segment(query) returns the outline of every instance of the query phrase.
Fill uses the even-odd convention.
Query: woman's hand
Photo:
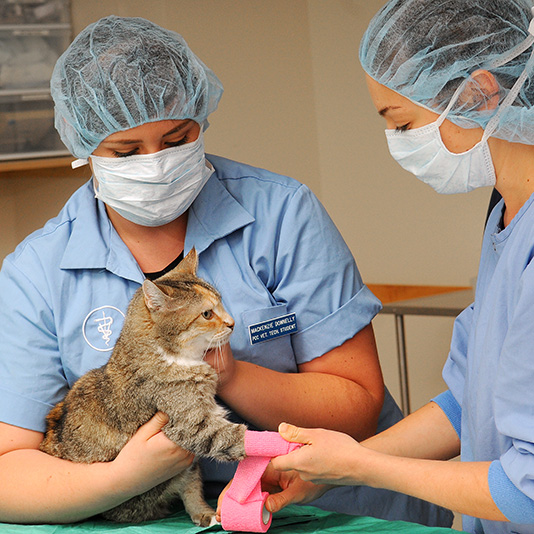
[[[271,462],[274,469],[281,471],[288,471],[295,470],[303,481],[311,481],[317,484],[346,485],[356,485],[364,483],[359,475],[358,464],[362,463],[361,455],[366,453],[366,449],[348,435],[338,432],[320,429],[306,429],[283,423],[279,427],[279,434],[287,441],[304,444],[301,448],[286,455],[273,458]]]
[[[262,489],[270,493],[266,503],[267,510],[274,514],[290,504],[306,504],[320,497],[334,486],[328,485],[320,485],[302,480],[296,471],[277,471],[270,463],[262,479]]]
[[[166,414],[159,412],[140,428],[123,448],[113,462],[113,473],[120,487],[122,492],[134,496],[142,493],[182,472],[190,466],[194,458],[191,453],[179,447],[166,437],[162,429],[169,420]]]
[[[211,349],[206,353],[205,360],[208,363],[213,367],[219,376],[218,389],[220,392],[231,381],[235,373],[236,367],[236,361],[233,356],[229,342],[221,347]]]
[[[88,518],[117,506],[181,472],[191,464],[194,456],[178,447],[163,434],[162,429],[169,419],[164,413],[158,413],[141,427],[126,444],[115,459],[111,462],[77,463],[55,457],[37,450],[41,434],[0,423],[0,470],[3,479],[0,488],[0,521],[12,523],[72,523]]]
[[[306,504],[320,497],[334,486],[322,485],[317,485],[310,482],[303,481],[295,471],[282,472],[275,470],[269,463],[261,481],[262,489],[270,494],[266,502],[266,507],[269,512],[275,513],[287,506],[291,504]],[[217,521],[221,522],[221,506],[224,495],[230,487],[231,481],[221,493],[218,499],[216,517]]]

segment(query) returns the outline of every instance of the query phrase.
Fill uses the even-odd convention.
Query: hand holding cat
[[[115,476],[125,494],[129,496],[138,495],[182,472],[190,466],[194,458],[192,454],[176,445],[163,434],[162,429],[169,420],[166,414],[158,411],[148,422],[141,426],[112,463]]]

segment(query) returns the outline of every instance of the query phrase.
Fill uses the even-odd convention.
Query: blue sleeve
[[[443,378],[455,400],[460,407],[462,406],[463,394],[465,379],[467,356],[467,349],[473,314],[473,304],[459,314],[454,323],[449,354],[443,370]]]
[[[314,194],[305,186],[301,186],[296,191],[287,207],[280,227],[276,262],[277,270],[277,283],[272,294],[278,302],[290,303],[292,311],[296,311],[299,318],[299,332],[291,337],[298,364],[313,360],[345,342],[370,323],[372,319],[381,309],[380,302],[363,283],[351,253],[334,224]]]
[[[39,290],[27,274],[34,276],[39,269],[39,262],[27,248],[16,260],[13,255],[5,258],[0,277],[0,421],[20,427],[43,432],[45,428],[44,420],[52,406],[64,396],[67,390],[67,382],[63,372],[56,334],[53,314],[48,303],[50,299]]]
[[[431,400],[434,402],[441,408],[451,423],[459,438],[461,438],[461,408],[449,389]]]
[[[505,472],[500,461],[496,460],[491,463],[488,474],[488,480],[490,492],[493,499],[498,508],[508,520],[514,523],[525,524],[534,524],[534,501],[528,497],[520,490],[515,486]]]

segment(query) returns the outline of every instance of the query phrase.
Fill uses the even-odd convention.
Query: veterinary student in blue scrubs
[[[288,502],[313,498],[327,487],[304,487],[290,469],[297,470],[303,479],[332,484],[362,484],[401,491],[463,513],[463,530],[473,533],[534,533],[534,52],[534,28],[532,3],[521,0],[391,0],[374,16],[361,42],[360,56],[374,105],[387,124],[386,136],[391,154],[402,166],[441,193],[459,193],[485,186],[494,186],[503,197],[490,214],[484,235],[474,304],[461,313],[455,322],[450,351],[443,373],[448,389],[427,405],[384,432],[361,443],[344,434],[282,426],[282,436],[308,445],[296,452],[273,460],[273,465],[292,479],[289,490],[269,498],[272,510]],[[461,462],[446,462],[461,453]]]
[[[160,413],[142,427],[112,463],[81,465],[48,456],[37,450],[45,429],[45,416],[84,372],[107,363],[122,324],[128,302],[145,277],[155,278],[175,265],[194,245],[199,254],[199,275],[218,287],[225,306],[236,320],[235,332],[224,354],[207,358],[220,371],[219,397],[236,415],[254,428],[275,430],[282,420],[305,426],[325,426],[363,439],[399,420],[399,411],[383,384],[371,323],[381,305],[363,283],[351,254],[325,210],[307,187],[287,177],[204,153],[204,129],[208,115],[216,109],[223,88],[215,75],[193,54],[179,35],[143,19],[109,16],[84,29],[58,61],[51,80],[58,132],[79,164],[91,163],[93,179],[73,194],[57,217],[26,239],[5,259],[0,275],[0,469],[0,522],[69,522],[83,519],[120,503],[175,475],[190,464],[192,456],[173,445],[161,432],[166,417]],[[401,494],[358,488],[343,488],[317,504],[342,511],[440,525],[450,524],[451,512]],[[207,484],[228,481],[233,472],[205,462],[204,473]]]

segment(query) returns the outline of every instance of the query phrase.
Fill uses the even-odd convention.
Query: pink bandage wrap
[[[300,444],[287,442],[277,432],[259,432],[247,430],[245,434],[245,450],[247,457],[239,463],[232,484],[224,496],[221,505],[221,523],[224,530],[228,530],[252,532],[267,532],[272,522],[272,514],[266,510],[265,503],[269,493],[261,491],[261,478],[271,458],[289,453],[301,446]]]

